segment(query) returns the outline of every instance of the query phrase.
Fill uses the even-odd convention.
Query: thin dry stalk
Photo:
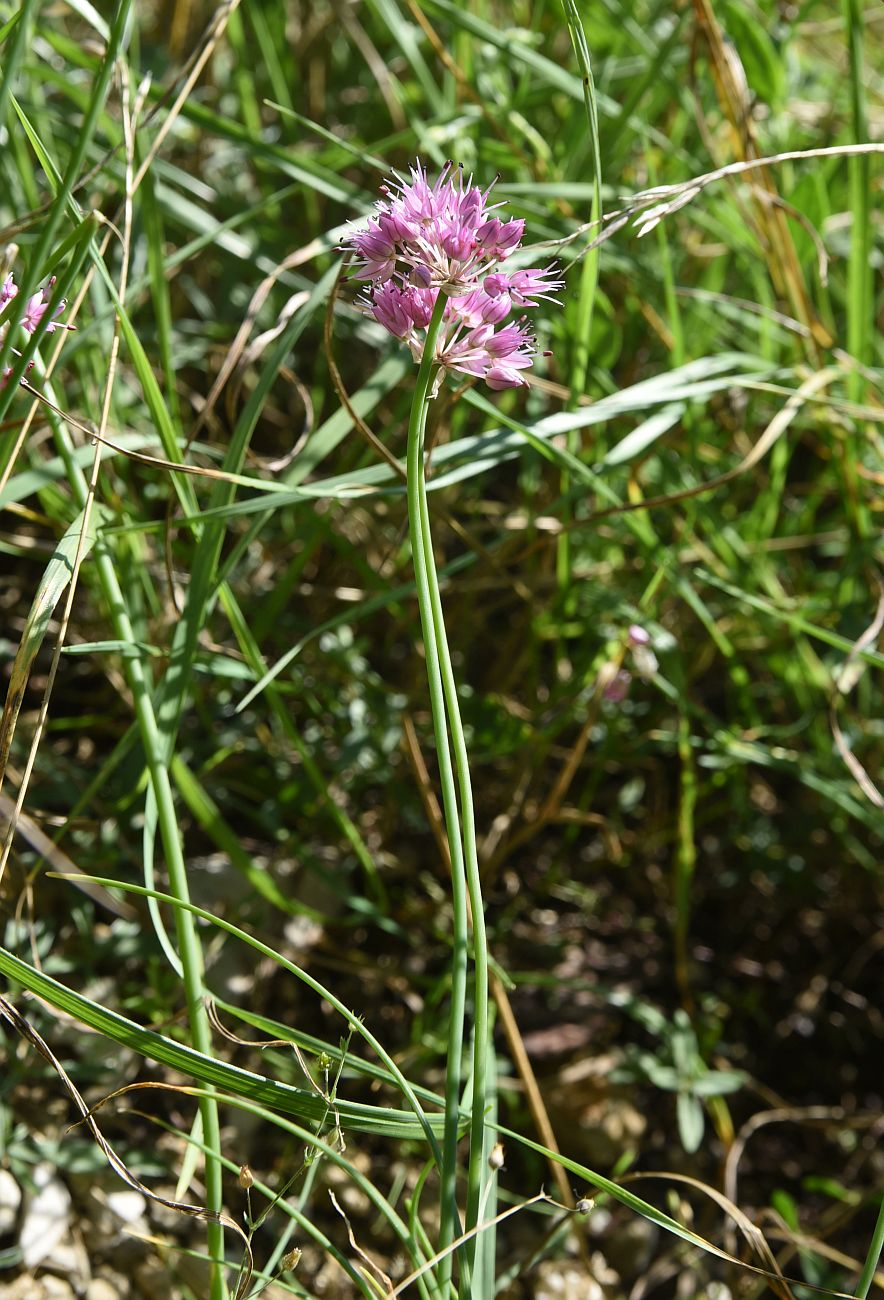
[[[849,746],[838,721],[838,701],[850,691],[862,674],[864,666],[859,657],[863,651],[875,645],[884,627],[884,583],[878,576],[879,599],[875,615],[872,621],[858,639],[848,656],[836,680],[836,692],[833,696],[830,707],[830,723],[837,750],[854,779],[868,800],[877,808],[884,809],[884,797]]]

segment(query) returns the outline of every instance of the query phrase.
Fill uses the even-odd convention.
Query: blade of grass
[[[850,353],[863,367],[872,363],[871,342],[874,330],[874,300],[871,267],[872,240],[870,207],[871,183],[870,158],[861,154],[850,158],[848,164],[851,228],[847,291],[847,345]],[[861,144],[868,140],[869,130],[864,77],[864,18],[861,0],[844,0],[845,21],[847,25],[852,138],[854,143]],[[853,501],[856,526],[860,537],[869,538],[871,521],[856,471],[860,450],[857,436],[846,439],[843,456],[844,470],[850,494]],[[864,399],[865,381],[862,371],[858,369],[851,373],[848,384],[849,397],[857,403]]]
[[[582,260],[576,314],[576,326],[570,348],[570,364],[568,378],[570,393],[569,405],[573,409],[586,391],[594,306],[598,285],[601,247],[590,240]],[[574,0],[563,0],[566,19],[581,76],[584,104],[588,122],[592,168],[593,194],[589,218],[589,232],[596,231],[602,219],[602,177],[596,92],[589,47],[580,13]],[[567,529],[559,537],[557,555],[557,574],[561,592],[567,593],[572,587],[571,537]],[[561,474],[560,493],[566,497],[570,487],[570,475],[567,469]],[[574,432],[569,439],[569,450],[575,455],[579,448],[579,436]],[[566,608],[570,602],[566,594]]]
[[[43,265],[69,203],[98,123],[99,116],[104,107],[115,63],[122,46],[130,15],[131,0],[116,0],[109,39],[94,82],[83,120],[78,126],[74,144],[61,180],[41,227],[39,238],[19,284],[19,294],[23,301],[27,301],[36,288]],[[0,420],[3,417],[14,394],[14,381],[0,392]],[[0,368],[5,363],[12,340],[8,336],[0,345]],[[50,315],[47,311],[41,326],[48,326]]]
[[[133,1050],[210,1085],[216,1085],[293,1113],[315,1118],[324,1105],[315,1093],[292,1088],[221,1062],[211,1054],[175,1042],[144,1028],[78,994],[0,948],[0,970],[50,1003]],[[117,887],[129,893],[155,899],[219,928],[269,958],[330,1004],[374,1051],[411,1107],[411,1112],[352,1103],[338,1105],[353,1126],[371,1124],[367,1131],[412,1138],[423,1136],[439,1160],[437,1134],[441,1133],[445,1117],[426,1113],[412,1085],[378,1039],[331,991],[268,945],[229,922],[177,897],[128,882],[103,880],[95,876],[95,882]]]
[[[34,18],[40,6],[40,0],[25,0],[2,28],[3,59],[0,68],[0,129],[6,129],[8,102],[23,56],[31,38]]]

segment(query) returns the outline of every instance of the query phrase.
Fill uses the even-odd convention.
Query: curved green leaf
[[[321,1121],[327,1114],[326,1102],[314,1092],[297,1088],[213,1058],[137,1024],[116,1012],[108,1010],[43,973],[6,950],[0,948],[0,971],[54,1007],[122,1046],[200,1082],[313,1123]],[[411,1112],[386,1107],[339,1101],[336,1110],[343,1128],[394,1138],[418,1139],[425,1135],[423,1127]],[[442,1116],[425,1116],[435,1136],[442,1131]]]

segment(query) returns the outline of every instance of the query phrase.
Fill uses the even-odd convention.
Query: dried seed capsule
[[[504,1168],[505,1149],[502,1143],[497,1142],[492,1149],[488,1158],[488,1167],[493,1171],[498,1171]]]

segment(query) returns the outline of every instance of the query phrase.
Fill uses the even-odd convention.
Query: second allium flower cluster
[[[28,335],[36,332],[49,306],[52,288],[56,282],[53,277],[45,288],[38,289],[26,302],[20,315],[13,313],[13,319]],[[0,314],[18,295],[18,289],[13,276],[10,272],[0,284]],[[62,323],[55,319],[64,311],[66,303],[61,301],[47,327],[47,332],[51,332],[58,328],[73,329],[73,327]],[[7,366],[0,373],[0,388],[5,387],[12,373],[12,366]],[[9,322],[5,321],[0,326],[0,344],[4,340]],[[15,355],[20,355],[14,348]],[[34,365],[30,362],[28,368]]]
[[[432,186],[419,161],[410,168],[410,181],[397,178],[382,190],[386,197],[377,204],[378,213],[347,242],[357,257],[356,278],[367,282],[360,304],[385,328],[408,345],[416,361],[423,355],[427,329],[440,291],[447,298],[433,359],[440,368],[484,379],[493,390],[525,384],[524,371],[532,366],[536,350],[535,338],[524,316],[508,321],[515,310],[535,307],[541,299],[551,299],[562,286],[552,267],[507,272],[496,269],[519,248],[526,223],[494,215],[501,205],[488,203],[490,190],[482,191],[464,178],[463,171],[448,164]]]

